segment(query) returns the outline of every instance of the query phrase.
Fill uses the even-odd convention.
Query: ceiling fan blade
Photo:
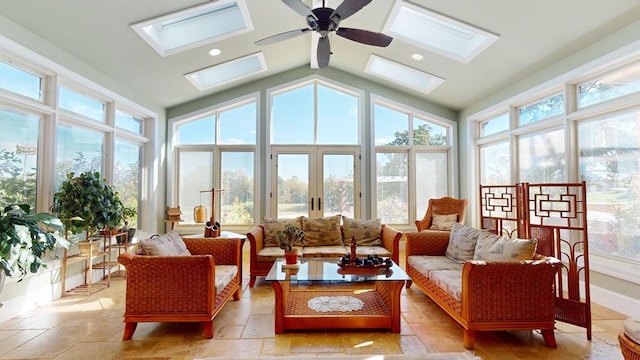
[[[316,20],[317,20],[316,16],[314,14],[309,7],[308,7],[300,0],[282,0],[282,2],[290,8],[306,18],[311,17]]]
[[[255,40],[255,44],[260,46],[265,45],[273,44],[274,43],[292,38],[303,34],[312,30],[308,28],[304,29],[299,29],[285,32],[278,34],[256,41]]]
[[[384,34],[360,29],[346,28],[342,27],[336,30],[336,34],[342,37],[361,43],[374,46],[385,47],[389,45],[393,39],[392,37]]]
[[[337,25],[340,21],[345,19],[361,9],[365,6],[369,4],[373,0],[344,0],[335,10],[331,15],[330,18]]]
[[[329,62],[330,54],[330,43],[328,38],[329,37],[325,36],[320,38],[318,42],[317,53],[317,63],[319,68],[323,68],[328,66]]]

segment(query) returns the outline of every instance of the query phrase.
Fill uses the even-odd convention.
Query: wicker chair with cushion
[[[467,204],[467,199],[458,199],[450,197],[444,197],[437,199],[429,199],[427,210],[424,217],[420,220],[416,220],[415,223],[418,231],[432,230],[437,231],[450,231],[453,222],[463,223],[465,218],[465,212]]]
[[[127,272],[126,281],[126,304],[124,317],[125,327],[123,340],[130,340],[139,322],[199,322],[203,324],[205,337],[211,339],[214,333],[213,319],[230,299],[239,300],[241,293],[241,267],[242,241],[238,239],[230,239],[182,238],[173,231],[167,234],[140,241],[140,251],[136,253],[128,252],[120,255],[117,260],[125,266]]]
[[[631,318],[626,320],[623,324],[623,330],[618,334],[618,339],[623,357],[626,360],[640,360],[640,319],[635,319]]]

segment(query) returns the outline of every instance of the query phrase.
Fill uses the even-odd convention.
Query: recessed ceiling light
[[[213,49],[209,51],[209,55],[214,56],[214,57],[219,55],[221,54],[221,50],[216,48]]]
[[[420,61],[424,58],[422,54],[416,53],[415,53],[411,55],[412,59],[417,60],[415,61]]]

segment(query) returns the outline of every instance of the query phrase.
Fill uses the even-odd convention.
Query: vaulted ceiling
[[[307,27],[305,19],[280,0],[245,0],[253,29],[242,34],[163,57],[153,49],[131,28],[132,24],[208,2],[195,0],[65,0],[53,1],[31,0],[1,0],[0,15],[101,72],[108,77],[163,107],[171,107],[208,95],[309,64],[311,55],[311,36],[306,34],[272,44],[259,46],[254,41],[279,33]],[[454,110],[464,109],[480,99],[640,19],[640,3],[636,0],[548,0],[526,1],[501,0],[465,1],[433,0],[410,0],[412,4],[449,17],[497,35],[498,39],[471,61],[463,63],[421,48],[397,38],[387,47],[377,47],[360,44],[336,35],[330,35],[332,53],[329,66],[384,85]],[[199,90],[183,76],[190,72],[260,52],[264,55],[267,71],[203,91]],[[427,94],[363,72],[372,54],[445,79],[443,83]],[[361,10],[341,22],[340,26],[382,32],[396,0],[374,0]],[[325,5],[335,9],[342,0],[328,0]],[[222,50],[220,55],[213,57],[208,52],[214,48]],[[302,0],[313,9],[314,0]],[[422,60],[411,59],[417,53],[423,56]],[[323,69],[313,71],[322,75]]]

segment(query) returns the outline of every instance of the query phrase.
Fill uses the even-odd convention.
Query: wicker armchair
[[[618,339],[623,357],[626,360],[640,360],[640,344],[636,343],[627,336],[624,331],[620,331],[619,336],[618,334]]]
[[[517,330],[540,330],[548,347],[556,347],[554,332],[554,279],[562,264],[554,258],[537,255],[533,259],[519,262],[500,262],[468,261],[462,266],[461,291],[461,300],[457,300],[453,297],[435,281],[426,276],[420,268],[413,266],[414,262],[410,257],[419,256],[431,257],[438,267],[437,258],[445,255],[450,235],[446,232],[426,231],[405,234],[406,242],[406,271],[412,280],[407,282],[407,288],[415,284],[458,323],[463,327],[464,347],[468,349],[473,348],[476,331]]]
[[[203,324],[205,337],[211,339],[214,333],[213,319],[230,299],[239,300],[241,292],[242,243],[241,239],[230,239],[182,238],[192,256],[147,256],[128,252],[120,255],[117,260],[125,266],[127,272],[126,281],[126,305],[124,317],[125,327],[123,340],[130,340],[139,322],[199,322]],[[218,276],[232,273],[236,274],[224,280],[216,278],[216,268],[219,272]],[[234,272],[228,265],[237,267]],[[220,283],[227,283],[221,288]]]
[[[427,230],[431,227],[434,214],[441,215],[458,214],[457,223],[463,223],[465,218],[465,212],[467,204],[467,199],[458,199],[450,197],[445,197],[437,199],[429,199],[427,211],[421,220],[416,220],[415,223],[418,231],[422,231]]]

